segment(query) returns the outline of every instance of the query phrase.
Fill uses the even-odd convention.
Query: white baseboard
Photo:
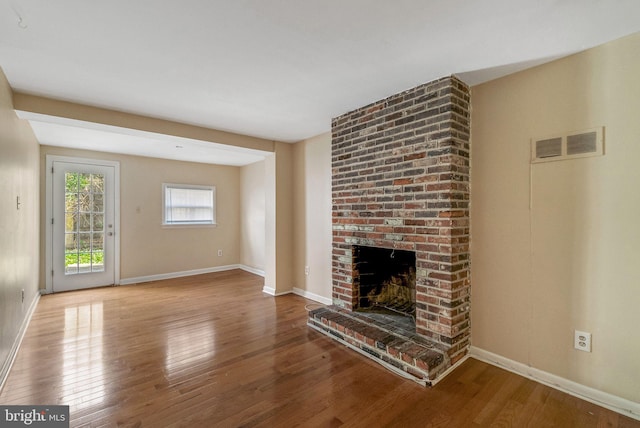
[[[17,355],[28,326],[38,304],[41,295],[38,291],[34,297],[21,324],[18,334],[12,346],[6,359],[0,368],[0,392],[1,392]]]
[[[327,305],[331,305],[333,303],[331,298],[327,298],[307,291],[302,289],[296,288],[294,286],[293,291],[294,295],[295,294],[314,301]]]
[[[460,366],[461,365],[469,358],[469,355],[467,354],[443,372],[437,376],[437,378],[431,382],[431,386],[434,386],[441,381]]]
[[[291,289],[293,290],[276,293],[276,290],[272,287],[265,285],[262,291],[267,294],[274,296],[279,296],[289,294],[293,294],[327,305],[332,305],[332,300],[304,290],[297,288]]]
[[[236,265],[230,265],[207,268],[176,272],[161,274],[137,277],[131,278],[121,279],[119,285],[129,285],[139,283],[169,279],[202,274],[225,271],[236,269],[241,269],[240,265],[234,264]]]
[[[275,288],[265,285],[262,290],[263,292],[272,296],[280,296],[293,293],[291,292],[293,291],[286,291],[277,293]]]
[[[606,408],[637,420],[640,420],[640,403],[625,399],[572,381],[544,371],[528,366],[524,364],[473,346],[470,349],[470,356],[477,359],[515,373],[571,395]]]
[[[245,265],[241,264],[240,263],[239,268],[247,272],[263,277],[265,277],[265,273],[264,270],[262,270]]]

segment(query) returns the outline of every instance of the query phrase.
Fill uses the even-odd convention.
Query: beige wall
[[[120,161],[121,263],[120,280],[140,277],[238,264],[240,259],[240,171],[238,167],[223,166],[76,150],[47,146],[41,146],[41,165],[44,171],[46,154]],[[211,185],[216,186],[216,209],[217,227],[162,227],[162,185],[166,183]],[[44,218],[45,177],[42,173],[41,186],[42,222]],[[44,261],[44,240],[41,246],[41,256]],[[216,256],[219,249],[223,250],[223,257]]]
[[[241,212],[240,243],[241,241],[240,263],[248,267],[262,271],[264,271],[265,261],[265,162],[261,161],[240,168],[241,206]]]
[[[640,33],[561,60],[474,87],[472,93],[472,342],[474,346],[587,386],[634,401],[640,401],[640,312],[640,272],[637,268],[640,252],[640,167]],[[538,164],[530,168],[530,139],[605,125],[606,156]],[[587,353],[572,349],[575,328],[593,333],[593,352]]]
[[[332,229],[331,172],[331,133],[327,133],[302,141],[293,146],[293,192],[294,214],[294,250],[293,267],[294,287],[304,291],[306,296],[319,300],[330,302],[332,293],[332,259]],[[309,274],[305,276],[305,266],[309,266]]]
[[[265,284],[264,291],[276,295],[290,293],[293,289],[292,269],[293,255],[293,212],[292,191],[293,187],[292,158],[292,145],[278,142],[275,146],[275,154],[267,157],[265,161]]]
[[[274,141],[207,128],[144,116],[69,102],[18,92],[14,94],[14,109],[39,114],[49,115],[62,118],[89,122],[138,130],[194,139],[228,145],[274,152]]]
[[[37,269],[38,264],[39,216],[38,179],[38,144],[27,122],[19,120],[13,110],[11,90],[4,74],[0,68],[0,268],[0,383],[8,369],[7,363],[30,306],[38,294],[39,287]],[[20,198],[21,206],[17,209],[17,197]],[[25,294],[23,302],[22,295],[23,289]]]
[[[266,157],[264,162],[265,168],[265,270],[265,274],[264,291],[272,294],[276,293],[277,272],[276,263],[277,258],[276,249],[276,155],[271,155]]]
[[[275,289],[277,294],[292,291],[293,287],[292,269],[293,253],[293,210],[292,191],[293,187],[292,158],[292,145],[278,142],[275,146],[276,167],[275,172],[276,189],[275,210],[276,242],[275,252],[276,254],[276,268],[277,272]]]

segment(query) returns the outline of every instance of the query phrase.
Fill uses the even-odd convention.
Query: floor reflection
[[[213,325],[207,322],[198,327],[188,326],[172,329],[167,332],[167,350],[165,358],[165,368],[168,378],[178,374],[187,368],[192,368],[200,362],[205,361],[213,356],[215,352],[215,333]]]
[[[63,350],[63,394],[62,399],[65,404],[73,406],[76,410],[103,403],[105,395],[105,385],[103,359],[103,304],[100,302],[65,308],[65,324]]]

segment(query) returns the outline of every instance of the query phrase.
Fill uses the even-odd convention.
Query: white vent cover
[[[602,156],[604,153],[604,126],[583,131],[566,133],[562,135],[544,138],[532,139],[532,146],[531,150],[533,163],[544,162],[594,156]]]

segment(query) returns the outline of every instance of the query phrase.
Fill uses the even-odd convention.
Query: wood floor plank
[[[425,388],[396,375],[308,327],[305,306],[314,303],[292,294],[275,298],[262,293],[263,278],[241,271],[230,271],[129,286],[87,290],[42,296],[0,398],[2,404],[70,404],[71,427],[272,427],[276,426],[331,427],[468,427],[477,426],[640,427],[639,422],[471,358],[434,388]]]

